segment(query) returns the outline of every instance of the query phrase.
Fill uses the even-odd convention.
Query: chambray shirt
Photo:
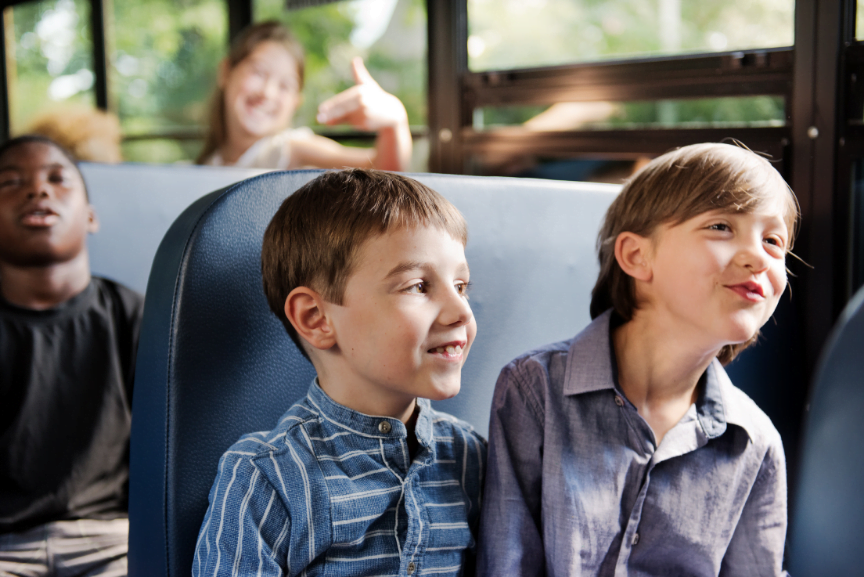
[[[491,413],[489,459],[481,523],[478,575],[623,576],[780,576],[787,520],[785,459],[780,437],[766,415],[742,392],[733,386],[718,360],[713,361],[700,381],[698,400],[657,447],[652,430],[619,389],[610,338],[610,311],[600,316],[572,340],[553,344],[519,357],[503,369],[496,386]]]
[[[332,401],[314,381],[306,397],[288,410],[274,430],[245,435],[222,456],[209,498],[210,504],[197,540],[192,576],[283,575],[325,576],[454,575],[473,574],[476,532],[479,521],[479,503],[487,444],[468,424],[431,409],[428,400],[420,399],[415,432],[420,447],[412,463],[409,457],[406,426],[398,419],[367,416]]]

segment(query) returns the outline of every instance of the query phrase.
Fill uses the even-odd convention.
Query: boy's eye
[[[19,185],[21,181],[20,177],[14,176],[5,176],[0,178],[0,188],[15,186]]]
[[[404,289],[404,292],[411,294],[425,294],[427,291],[427,283],[423,282],[418,282]]]
[[[708,226],[707,229],[712,230],[728,232],[732,229],[727,224],[723,223],[715,223]]]
[[[764,242],[775,246],[781,248],[783,248],[785,245],[784,241],[780,238],[776,237],[768,237],[764,239]]]
[[[471,282],[458,282],[454,285],[456,289],[459,294],[467,299],[468,297],[469,288],[471,287]]]

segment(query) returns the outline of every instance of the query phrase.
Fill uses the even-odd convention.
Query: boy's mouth
[[[29,210],[23,213],[20,219],[20,221],[23,225],[31,227],[50,227],[57,223],[59,219],[59,215],[48,207],[38,207]]]
[[[444,358],[453,359],[457,359],[461,357],[466,344],[464,341],[454,341],[449,343],[445,343],[436,347],[431,348],[426,352],[443,356]]]
[[[728,285],[728,288],[732,290],[747,300],[757,302],[763,300],[765,297],[764,289],[760,284],[754,281],[748,281],[748,282],[732,285]]]

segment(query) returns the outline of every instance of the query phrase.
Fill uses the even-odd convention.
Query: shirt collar
[[[614,364],[611,336],[612,310],[610,309],[599,316],[575,337],[568,351],[563,392],[568,396],[610,389],[617,390],[616,381],[617,368]],[[734,386],[718,360],[714,358],[702,378],[702,386],[695,405],[698,420],[709,439],[718,437],[726,431],[727,423],[742,427],[752,440],[755,424],[734,393]]]
[[[306,396],[322,414],[323,418],[363,436],[385,439],[398,439],[407,437],[407,429],[402,421],[392,417],[369,415],[356,411],[338,403],[329,397],[320,386],[315,376]],[[415,425],[415,434],[419,443],[424,446],[431,447],[433,435],[433,422],[431,405],[428,399],[419,398],[416,400],[419,413]],[[386,422],[390,428],[381,425]]]

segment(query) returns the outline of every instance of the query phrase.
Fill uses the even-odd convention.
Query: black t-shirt
[[[82,518],[102,519],[124,517],[128,508],[128,459],[134,362],[143,307],[143,296],[110,280],[95,277],[84,291],[56,308],[38,311],[17,307],[0,298],[0,533],[20,531],[49,521]]]

